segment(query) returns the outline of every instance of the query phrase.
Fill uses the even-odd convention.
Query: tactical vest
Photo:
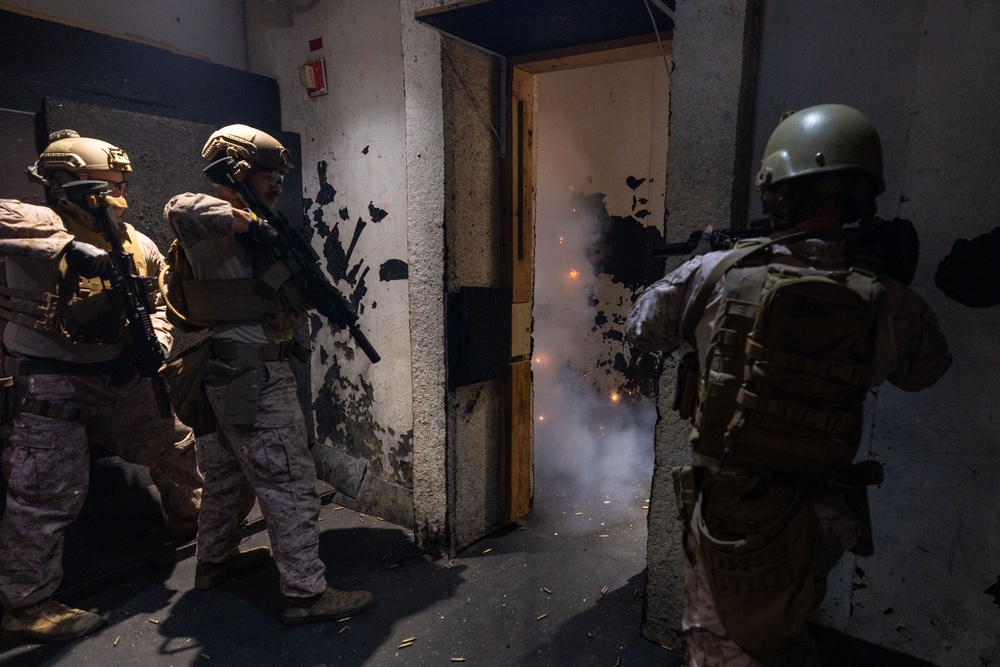
[[[303,320],[312,303],[287,266],[268,252],[255,248],[250,250],[254,268],[254,277],[241,279],[195,280],[190,262],[178,241],[174,239],[167,253],[166,264],[159,277],[159,284],[166,301],[168,319],[184,331],[195,331],[219,324],[259,323],[266,320],[278,323],[289,322],[291,329]]]
[[[872,362],[884,290],[874,273],[855,266],[837,270],[822,270],[770,261],[769,253],[750,250],[721,277],[722,298],[703,369],[699,377],[697,405],[693,419],[692,444],[695,452],[760,468],[781,470],[823,478],[849,466],[861,441],[864,398],[872,380]]]
[[[39,291],[35,288],[27,289],[20,285],[10,283],[6,275],[0,288],[0,320],[11,322],[39,331],[58,333],[76,342],[119,344],[124,342],[125,328],[124,313],[116,310],[101,279],[80,277],[70,270],[64,257],[59,260],[57,275],[50,293]],[[69,213],[60,215],[68,232],[78,240],[110,252],[112,246],[103,236]],[[124,232],[122,242],[124,250],[132,254],[138,274],[146,277],[147,268],[136,231],[130,224],[123,223]]]

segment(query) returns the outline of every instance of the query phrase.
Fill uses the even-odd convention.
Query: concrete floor
[[[417,550],[410,531],[330,503],[321,510],[321,554],[331,586],[372,590],[376,603],[366,613],[343,622],[288,628],[280,624],[282,605],[275,567],[209,591],[193,591],[194,545],[176,551],[162,547],[157,530],[129,531],[146,500],[117,504],[112,519],[98,500],[67,537],[67,578],[59,600],[103,613],[107,620],[105,627],[88,637],[63,645],[0,644],[0,663],[7,665],[139,665],[146,667],[173,665],[442,665],[459,663],[485,665],[680,665],[683,657],[640,638],[645,559],[645,489],[635,488],[624,497],[587,498],[587,492],[553,479],[536,489],[535,508],[527,517],[482,539],[449,562]],[[246,547],[269,544],[260,519],[248,525]]]
[[[376,602],[366,613],[345,621],[290,628],[281,625],[282,601],[273,564],[256,574],[209,591],[193,591],[194,545],[174,549],[163,544],[157,497],[136,469],[126,466],[98,467],[84,512],[67,533],[64,586],[57,596],[63,602],[103,613],[107,625],[92,635],[66,644],[40,645],[0,642],[0,664],[7,666],[244,666],[523,665],[680,666],[684,657],[640,638],[645,569],[647,481],[621,486],[618,493],[599,493],[573,476],[536,477],[535,507],[526,517],[485,537],[450,562],[417,550],[411,531],[330,503],[333,494],[327,489],[320,516],[321,552],[331,586],[372,590]],[[927,663],[814,626],[813,633],[827,667],[935,667]],[[264,522],[255,514],[246,528],[245,546],[268,545]],[[125,492],[98,492],[127,484]]]

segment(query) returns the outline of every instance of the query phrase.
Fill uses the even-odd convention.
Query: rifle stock
[[[114,274],[110,280],[109,294],[116,309],[124,313],[131,339],[126,348],[126,357],[139,375],[150,380],[161,417],[168,418],[173,415],[165,382],[158,372],[167,359],[152,326],[151,314],[156,309],[138,272],[133,255],[124,249],[121,229],[106,199],[110,191],[107,181],[86,180],[68,183],[62,186],[68,200],[88,212],[96,222],[100,232],[112,247],[110,255],[114,268]]]
[[[373,364],[380,361],[380,356],[358,325],[358,316],[353,306],[336,287],[329,282],[319,265],[319,257],[313,249],[299,234],[292,230],[282,217],[271,212],[258,195],[247,183],[243,174],[237,179],[236,170],[236,160],[229,156],[209,164],[203,171],[210,180],[239,194],[254,214],[279,232],[278,241],[269,247],[304,283],[318,312],[332,322],[346,326],[355,342]]]

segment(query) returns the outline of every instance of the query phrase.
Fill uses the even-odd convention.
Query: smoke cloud
[[[539,114],[538,149],[538,188],[536,202],[536,241],[533,368],[535,413],[535,487],[542,493],[548,484],[573,489],[573,496],[602,504],[606,516],[633,514],[647,501],[653,461],[652,441],[657,412],[651,399],[623,389],[626,377],[599,361],[627,352],[628,343],[606,335],[608,326],[615,327],[631,305],[632,290],[614,283],[591,260],[602,254],[593,252],[606,234],[592,206],[581,205],[589,195],[598,194],[590,181],[587,156],[576,145],[560,119],[544,112]]]

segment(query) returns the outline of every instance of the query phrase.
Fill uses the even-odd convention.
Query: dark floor
[[[556,479],[539,482],[533,511],[523,519],[482,539],[450,562],[419,552],[407,530],[329,503],[329,493],[321,512],[321,554],[332,586],[372,590],[376,601],[370,611],[348,621],[291,628],[281,626],[277,571],[273,566],[255,575],[210,591],[193,591],[194,551],[192,544],[175,551],[162,545],[162,530],[148,517],[157,511],[155,494],[143,487],[124,498],[95,498],[67,537],[66,582],[58,597],[64,602],[102,612],[107,626],[82,640],[58,645],[0,644],[0,663],[11,666],[158,665],[350,666],[475,664],[480,665],[682,665],[682,656],[640,638],[646,533],[643,487],[594,498],[591,490],[574,482]],[[924,664],[821,629],[817,636],[827,665],[910,667]],[[256,516],[247,529],[246,547],[268,544],[262,521]],[[127,470],[113,469],[110,474],[129,476]]]

